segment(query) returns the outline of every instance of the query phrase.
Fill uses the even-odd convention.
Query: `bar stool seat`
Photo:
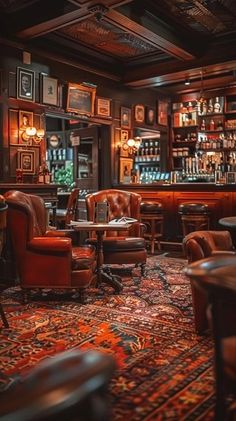
[[[208,205],[204,203],[193,203],[187,202],[179,205],[178,212],[181,216],[183,235],[184,237],[191,232],[205,230],[209,230],[209,212]]]
[[[155,243],[157,243],[158,250],[162,249],[160,248],[160,239],[162,238],[163,234],[164,223],[163,206],[160,202],[142,202],[140,209],[141,216],[141,220],[146,226],[147,230],[144,234],[145,239],[150,242],[150,251],[153,255],[155,251]]]

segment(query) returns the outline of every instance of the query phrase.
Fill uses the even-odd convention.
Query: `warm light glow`
[[[133,139],[128,139],[127,143],[130,148],[131,146],[131,148],[135,146],[135,140]]]
[[[30,137],[31,137],[35,136],[37,131],[35,127],[27,127],[25,131],[26,135]]]
[[[45,136],[45,132],[44,129],[38,129],[36,133],[37,133],[37,137],[42,138]]]

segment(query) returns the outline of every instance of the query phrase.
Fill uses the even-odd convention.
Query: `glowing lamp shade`
[[[26,135],[30,137],[31,137],[35,136],[37,131],[35,127],[27,127],[25,131]]]
[[[45,133],[44,129],[38,129],[37,132],[37,137],[42,138],[44,137]]]
[[[131,148],[135,146],[135,140],[133,139],[128,139],[127,143],[130,148],[131,146]]]

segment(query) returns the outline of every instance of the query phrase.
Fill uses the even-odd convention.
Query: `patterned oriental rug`
[[[123,276],[124,289],[120,295],[114,295],[112,289],[106,286],[102,292],[95,289],[90,289],[87,305],[81,305],[71,298],[58,296],[57,301],[47,298],[32,297],[30,304],[22,305],[18,288],[7,289],[2,295],[4,307],[10,326],[9,330],[3,327],[0,331],[0,370],[8,377],[0,379],[2,389],[9,381],[28,371],[41,360],[69,348],[95,349],[114,355],[117,362],[117,369],[111,383],[110,392],[113,415],[112,421],[205,420],[212,420],[214,403],[213,346],[212,341],[208,336],[198,337],[194,331],[189,280],[183,275],[183,269],[186,264],[185,260],[161,256],[148,257],[147,273],[141,284],[136,277],[131,278],[127,271]]]

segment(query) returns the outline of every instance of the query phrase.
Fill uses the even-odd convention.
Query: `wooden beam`
[[[180,40],[175,37],[169,32],[165,30],[165,36],[163,31],[163,27],[159,25],[154,29],[150,30],[147,26],[143,27],[143,19],[142,21],[142,25],[120,13],[115,10],[109,10],[104,19],[109,22],[122,29],[130,33],[152,45],[158,49],[160,49],[170,55],[182,60],[189,60],[194,58],[194,55],[188,51],[187,47],[181,44]]]

